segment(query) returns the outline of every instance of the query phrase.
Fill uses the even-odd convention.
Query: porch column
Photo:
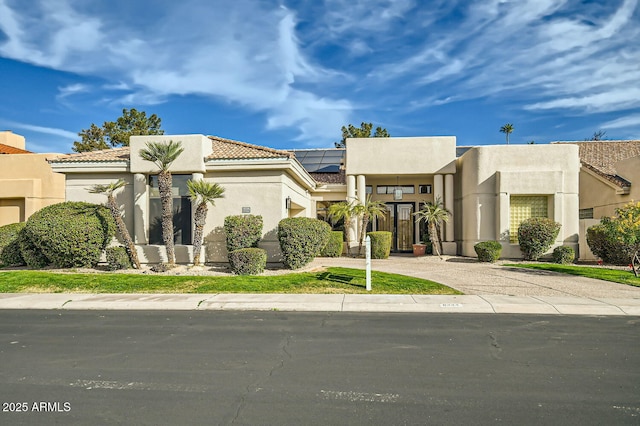
[[[358,201],[360,204],[364,204],[366,200],[366,180],[364,175],[358,175],[357,178],[357,195]]]
[[[137,244],[148,244],[148,222],[149,218],[148,205],[147,180],[146,175],[139,173],[135,173],[133,179],[133,187],[134,221],[134,242]]]
[[[445,222],[445,242],[454,242],[454,220],[453,216],[454,206],[454,182],[452,173],[445,175],[445,192],[444,207],[452,213],[449,218],[449,222]]]
[[[356,176],[352,175],[347,175],[347,202],[352,204],[357,202],[356,193]],[[349,232],[349,239],[351,242],[355,241],[357,233],[357,221],[353,220],[351,224],[350,228],[344,232]]]
[[[444,196],[443,198],[444,190],[443,179],[443,175],[439,174],[435,174],[437,175],[434,175],[433,193],[434,203],[439,202],[437,201],[444,202]]]

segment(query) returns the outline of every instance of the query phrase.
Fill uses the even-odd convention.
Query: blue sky
[[[582,140],[603,129],[607,139],[640,139],[640,0],[477,0],[180,0],[118,0],[102,1],[46,0],[0,0],[0,128],[27,136],[27,149],[38,152],[69,152],[81,129],[120,117],[123,108],[134,108],[159,115],[167,134],[204,133],[277,148],[331,147],[341,137],[340,126],[365,121],[386,127],[393,136],[455,135],[460,146],[506,143],[498,128],[513,122],[512,144],[543,143],[558,140]]]

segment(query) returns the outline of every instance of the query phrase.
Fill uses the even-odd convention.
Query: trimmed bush
[[[81,202],[66,202],[48,206],[40,210],[30,217],[22,233],[21,248],[22,254],[27,264],[32,267],[42,267],[45,258],[57,267],[94,267],[98,263],[101,254],[115,234],[115,224],[109,209],[100,205]]]
[[[15,223],[0,227],[0,265],[11,266],[20,266],[25,264],[24,260],[20,252],[19,239],[19,233],[24,227],[26,223]]]
[[[389,256],[391,248],[392,237],[392,233],[387,231],[376,231],[367,233],[371,240],[371,255],[372,259],[387,259]]]
[[[261,215],[234,215],[232,216],[227,216],[224,221],[224,229],[226,237],[226,247],[228,253],[243,248],[257,247],[259,242],[262,237],[263,219]]]
[[[340,257],[342,254],[344,246],[343,245],[343,240],[344,236],[342,231],[331,231],[327,243],[321,251],[320,255],[324,257]]]
[[[132,264],[130,258],[125,247],[121,246],[115,246],[113,247],[106,247],[105,252],[106,258],[109,270],[115,270],[132,269]]]
[[[19,232],[18,243],[20,250],[20,254],[28,267],[34,269],[41,269],[51,264],[51,262],[42,252],[39,247],[34,244],[31,238],[28,237],[26,226]]]
[[[561,225],[553,220],[546,218],[541,218],[537,217],[527,219],[521,223],[518,229],[518,239],[521,251],[523,252],[525,260],[537,260],[551,247],[558,235]]]
[[[560,264],[569,264],[573,262],[575,258],[575,253],[574,249],[568,246],[557,246],[553,251],[553,262]]]
[[[280,221],[278,227],[278,237],[282,254],[283,263],[286,268],[293,269],[297,269],[309,263],[319,254],[321,250],[327,243],[331,230],[330,225],[323,221],[313,218],[297,217],[299,218],[287,218]]]
[[[631,262],[631,258],[633,251],[631,247],[623,243],[618,240],[612,223],[610,218],[603,218],[600,224],[595,225],[588,228],[586,237],[587,243],[593,254],[599,258],[604,262],[608,264],[619,265],[627,265]]]
[[[479,262],[488,262],[493,263],[499,259],[502,250],[502,246],[499,242],[495,241],[483,241],[474,245],[474,249],[477,254]]]
[[[254,275],[261,274],[264,270],[266,266],[267,258],[266,250],[258,248],[242,248],[229,253],[229,261],[231,269],[236,275]]]

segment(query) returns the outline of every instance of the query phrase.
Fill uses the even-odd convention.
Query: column
[[[445,177],[445,192],[444,207],[451,213],[449,218],[449,222],[445,222],[445,242],[454,242],[454,219],[453,215],[454,209],[454,180],[452,174],[446,174]]]
[[[148,244],[148,204],[147,181],[146,175],[138,173],[134,174],[133,185],[134,220],[134,242],[137,244]]]
[[[357,203],[356,192],[356,176],[352,175],[347,175],[347,202],[353,204]],[[352,243],[356,240],[357,230],[357,220],[353,220],[349,229],[345,229],[345,232],[349,232],[349,239]]]
[[[444,202],[444,192],[443,175],[439,174],[435,174],[433,180],[434,178],[433,191],[434,203],[440,202]]]

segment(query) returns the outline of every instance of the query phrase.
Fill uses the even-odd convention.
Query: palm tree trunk
[[[134,243],[127,229],[116,202],[112,194],[108,194],[108,206],[114,219],[118,231],[123,240],[127,253],[132,263],[136,269],[140,269],[140,263]]]
[[[161,171],[158,176],[158,186],[161,200],[162,210],[162,235],[164,244],[166,248],[168,264],[171,266],[175,265],[174,239],[173,218],[173,208],[172,183],[172,176],[170,172],[166,171]]]
[[[351,222],[350,218],[345,217],[344,220],[344,226],[345,238],[347,245],[347,255],[350,256],[350,236]]]
[[[200,266],[200,257],[201,249],[203,241],[203,234],[208,208],[206,203],[200,203],[197,207],[194,215],[195,229],[193,246],[194,248],[194,255],[193,266]]]
[[[428,227],[431,240],[432,244],[432,248],[435,254],[440,257],[441,255],[439,248],[439,240],[437,231],[436,227],[434,223],[429,223]]]
[[[369,221],[369,215],[365,214],[362,219],[362,226],[360,230],[359,241],[359,245],[358,254],[361,255],[364,238],[366,233],[366,229],[368,225]]]

